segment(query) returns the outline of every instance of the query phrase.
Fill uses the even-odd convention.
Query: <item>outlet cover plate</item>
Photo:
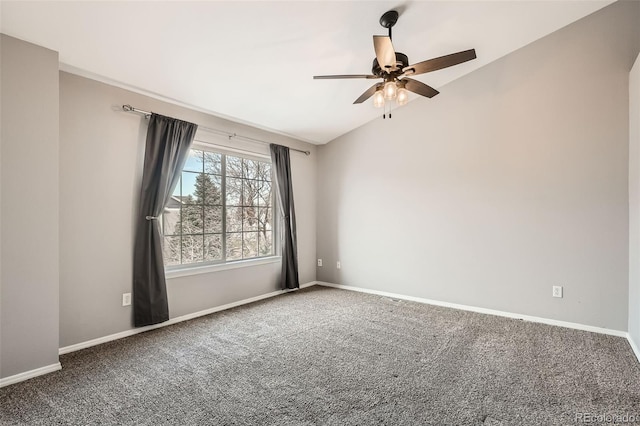
[[[558,298],[562,298],[563,296],[563,287],[561,286],[553,286],[552,289],[552,296]]]

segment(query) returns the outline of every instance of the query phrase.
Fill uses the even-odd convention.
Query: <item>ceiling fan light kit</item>
[[[392,28],[397,22],[399,15],[397,11],[391,10],[383,14],[380,19],[381,26],[388,29],[388,36],[373,36],[374,48],[376,55],[373,61],[372,74],[350,75],[334,75],[314,76],[313,79],[349,79],[353,78],[382,79],[383,81],[375,84],[365,91],[353,104],[359,104],[373,96],[373,105],[378,108],[385,107],[385,101],[394,101],[399,106],[404,105],[409,101],[409,91],[425,97],[431,98],[439,93],[437,90],[419,81],[406,77],[427,73],[459,64],[476,58],[476,54],[474,49],[459,52],[444,56],[431,59],[410,65],[407,55],[395,51],[392,44]]]

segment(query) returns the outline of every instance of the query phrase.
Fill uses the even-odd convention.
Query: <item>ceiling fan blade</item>
[[[408,90],[415,93],[426,97],[431,98],[440,93],[435,89],[419,81],[412,79],[408,78],[404,78],[400,81],[404,82],[404,87]]]
[[[378,63],[381,69],[388,72],[397,69],[396,62],[396,55],[390,37],[386,36],[379,36],[373,35],[374,47]]]
[[[360,78],[369,79],[375,79],[380,78],[380,77],[373,75],[325,75],[321,76],[313,76],[313,79],[362,79]]]
[[[359,104],[363,102],[372,96],[382,85],[381,83],[377,83],[372,86],[363,93],[355,102],[354,100],[354,104]]]
[[[431,59],[408,66],[403,69],[403,72],[409,75],[416,75],[434,71],[456,65],[476,58],[475,48],[469,50],[463,51]]]

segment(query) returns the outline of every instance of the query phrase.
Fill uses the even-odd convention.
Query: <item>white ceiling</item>
[[[397,9],[401,16],[393,31],[394,49],[408,55],[411,63],[471,48],[476,48],[478,59],[447,69],[414,77],[438,89],[447,83],[605,6],[612,1],[549,0],[527,1],[292,1],[207,1],[185,2],[6,1],[1,2],[1,32],[58,51],[62,69],[116,83],[127,88],[178,102],[207,112],[318,144],[325,143],[382,115],[369,101],[359,105],[351,104],[374,80],[312,80],[314,74],[369,74],[374,56],[372,34],[384,35],[388,32],[377,21],[386,10]],[[415,102],[431,101],[414,95]]]

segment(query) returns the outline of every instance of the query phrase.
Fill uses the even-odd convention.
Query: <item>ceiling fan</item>
[[[381,15],[380,24],[389,31],[389,36],[373,36],[374,47],[376,56],[373,61],[372,74],[334,75],[313,76],[314,79],[380,79],[384,80],[373,85],[354,101],[354,104],[360,104],[374,95],[373,104],[377,107],[383,107],[386,100],[395,100],[397,105],[405,105],[408,101],[408,91],[430,98],[438,94],[437,90],[419,81],[407,77],[434,71],[456,65],[476,58],[475,48],[427,60],[410,65],[407,55],[395,51],[392,44],[392,27],[396,24],[399,15],[397,11],[391,10]]]

